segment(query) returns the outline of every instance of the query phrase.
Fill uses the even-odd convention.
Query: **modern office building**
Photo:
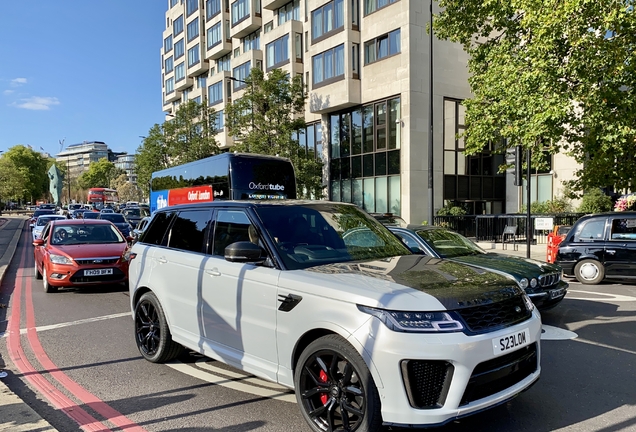
[[[124,154],[119,154],[114,162],[115,167],[124,170],[126,173],[128,178],[128,182],[137,185],[137,175],[135,172],[135,155],[131,155],[126,153],[122,153]]]
[[[110,151],[108,147],[104,142],[96,141],[85,141],[81,143],[69,145],[62,151],[56,155],[56,161],[68,166],[71,177],[76,178],[88,169],[90,162],[96,162],[103,158],[109,158]]]
[[[303,77],[308,91],[305,119],[308,125],[301,143],[324,160],[328,199],[356,203],[370,212],[394,212],[413,224],[426,220],[428,215],[429,157],[433,162],[433,203],[436,211],[448,201],[459,201],[475,214],[517,211],[520,203],[519,189],[512,186],[512,176],[496,172],[504,157],[487,149],[481,154],[468,157],[464,154],[464,142],[455,135],[464,129],[464,109],[460,102],[470,96],[466,55],[461,46],[433,38],[432,59],[427,26],[430,22],[429,1],[418,0],[168,0],[162,51],[163,111],[173,114],[180,103],[188,100],[207,101],[218,113],[218,141],[225,149],[233,144],[224,126],[223,113],[226,104],[240,97],[246,84],[239,82],[255,67],[267,72],[275,68]],[[542,189],[554,195],[553,174],[536,180]],[[433,153],[428,152],[430,124],[429,107],[433,103]],[[430,65],[432,65],[433,85],[430,93]]]

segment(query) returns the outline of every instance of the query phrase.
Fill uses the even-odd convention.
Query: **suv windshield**
[[[475,244],[461,235],[452,231],[444,229],[428,229],[426,230],[419,230],[415,233],[423,239],[438,253],[440,257],[446,258],[480,254],[487,253]]]
[[[142,217],[149,216],[149,211],[144,208],[131,208],[129,209],[125,209],[123,212],[124,216],[129,217]]]
[[[294,206],[278,206],[256,207],[255,210],[278,250],[287,268],[292,269],[302,269],[320,265],[361,260],[372,260],[411,254],[407,247],[385,227],[353,205],[334,204],[309,204]]]
[[[120,214],[114,213],[101,213],[99,217],[99,219],[106,220],[110,221],[114,223],[124,223],[126,222],[124,216]]]

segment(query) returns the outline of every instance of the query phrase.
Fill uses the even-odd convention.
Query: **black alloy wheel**
[[[182,351],[183,347],[173,341],[171,336],[163,310],[155,294],[151,292],[147,292],[141,296],[135,307],[135,339],[139,350],[143,357],[147,360],[154,363],[161,363],[169,361],[179,356]]]
[[[366,365],[358,353],[341,336],[331,335],[318,339],[310,344],[303,352],[298,362],[295,377],[296,397],[304,417],[315,432],[350,432],[357,431],[371,432],[379,430],[382,422],[380,410],[380,401],[377,389]]]

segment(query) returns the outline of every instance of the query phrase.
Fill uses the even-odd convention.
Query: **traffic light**
[[[523,149],[521,145],[517,145],[515,149],[515,154],[514,177],[514,186],[523,186]]]

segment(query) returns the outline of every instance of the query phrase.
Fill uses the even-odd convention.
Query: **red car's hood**
[[[74,259],[90,258],[109,257],[121,256],[126,249],[127,243],[96,244],[66,245],[52,247],[50,252],[55,253],[56,250]]]

